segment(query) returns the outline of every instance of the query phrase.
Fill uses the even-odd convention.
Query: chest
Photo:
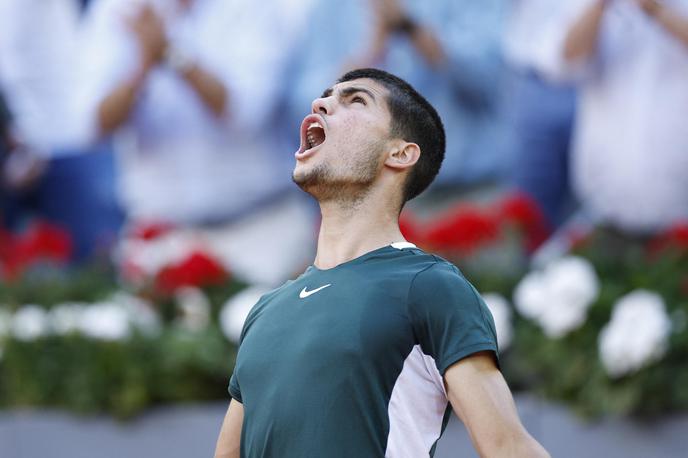
[[[311,379],[325,373],[340,377],[350,374],[380,370],[389,365],[397,365],[407,355],[415,340],[406,311],[406,292],[382,282],[369,281],[363,278],[352,278],[348,281],[326,282],[296,282],[266,303],[248,326],[237,358],[237,370],[240,378],[256,381],[270,377]]]

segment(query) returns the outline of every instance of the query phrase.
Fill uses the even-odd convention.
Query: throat
[[[315,266],[321,269],[328,269],[356,258],[376,249],[404,240],[403,236],[400,232],[396,215],[373,214],[365,208],[360,208],[352,213],[341,209],[321,205],[323,215],[318,238],[318,245]]]

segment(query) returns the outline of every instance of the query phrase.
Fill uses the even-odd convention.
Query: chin
[[[302,166],[297,165],[294,170],[292,174],[292,181],[297,185],[303,189],[304,191],[308,192],[308,188],[312,186],[314,181],[313,171],[306,170],[306,168]]]
[[[306,192],[317,198],[319,198],[323,193],[327,195],[327,191],[331,184],[332,178],[331,170],[323,164],[308,166],[304,164],[297,164],[293,172],[292,177],[293,182]]]
[[[297,184],[307,180],[309,173],[308,169],[305,165],[297,163],[293,170],[292,175],[292,180]]]
[[[305,177],[304,173],[299,172],[295,169],[292,174],[292,180],[295,184],[300,185],[304,181]]]

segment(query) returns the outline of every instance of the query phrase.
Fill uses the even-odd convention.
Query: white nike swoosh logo
[[[303,299],[321,290],[330,286],[331,286],[331,284],[327,284],[320,287],[310,291],[307,291],[307,287],[304,287],[302,291],[300,292],[299,297]]]

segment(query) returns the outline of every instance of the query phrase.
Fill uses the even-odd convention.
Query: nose
[[[312,112],[315,113],[324,115],[331,114],[333,109],[332,105],[332,101],[333,97],[332,96],[328,97],[322,97],[315,99],[312,103]]]

